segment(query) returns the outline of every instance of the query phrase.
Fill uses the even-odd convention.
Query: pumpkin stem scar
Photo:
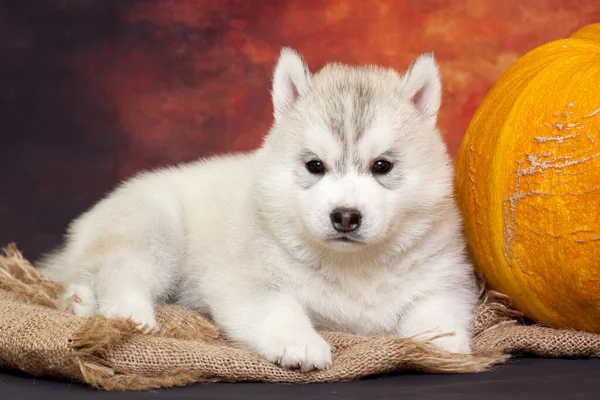
[[[574,134],[567,135],[561,136],[539,136],[534,138],[535,141],[539,143],[554,141],[558,143],[562,143],[566,140],[570,139],[575,138],[579,136],[579,132]]]
[[[592,144],[594,143],[594,139],[592,137],[589,132],[587,133],[586,134],[588,138]]]
[[[586,171],[564,171],[564,169],[584,163],[596,158],[600,157],[600,153],[589,154],[591,149],[574,155],[554,156],[548,151],[537,154],[526,153],[524,159],[517,160],[514,190],[503,202],[504,237],[503,246],[503,251],[505,259],[509,265],[516,263],[524,274],[532,275],[523,265],[514,247],[519,240],[518,228],[520,224],[516,215],[517,202],[527,197],[571,196],[579,196],[593,192],[600,191],[600,187],[593,187],[578,191],[558,192],[550,192],[531,189],[531,182],[526,181],[527,191],[522,188],[523,184],[522,179],[526,176],[539,175],[542,180],[549,178],[543,174],[547,171],[553,175],[559,174],[564,175],[578,175]],[[533,142],[538,145],[548,148],[548,144],[553,144],[550,149],[560,149],[566,141],[578,138],[581,134],[582,120],[600,114],[600,108],[584,116],[580,115],[579,120],[564,121],[551,123],[543,122],[551,131],[558,130],[566,134],[560,135],[535,136]],[[557,118],[567,118],[575,113],[569,110],[576,104],[572,102],[566,105],[565,111],[552,115]],[[580,229],[569,233],[572,234],[593,232],[588,229]],[[564,236],[549,232],[545,235],[555,238],[560,238]],[[541,235],[541,233],[530,227],[526,229],[536,235]],[[589,131],[586,135],[592,145],[595,142]],[[568,182],[560,181],[556,184],[552,184],[551,189]],[[584,239],[577,238],[573,240],[578,243],[586,243]],[[588,239],[597,242],[600,237]],[[572,129],[578,129],[573,133],[566,133]]]
[[[468,161],[469,161],[468,165],[469,169],[469,173],[468,175],[471,182],[471,183],[475,183],[474,177],[475,173],[475,172],[473,168],[473,162],[472,157],[474,150],[473,146],[471,143],[468,155]]]
[[[468,176],[472,184],[470,187],[470,191],[475,204],[477,210],[476,215],[476,223],[482,227],[483,223],[480,218],[481,214],[480,210],[481,206],[478,198],[478,194],[476,190],[475,179],[476,172],[473,166],[473,158],[474,148],[471,143],[469,150],[468,157],[468,165],[469,171]]]
[[[600,113],[600,108],[599,108],[595,110],[589,114],[582,118],[590,118]]]
[[[578,229],[580,230],[576,230],[569,233],[571,234],[584,233],[594,232],[592,231],[594,230],[586,229]]]

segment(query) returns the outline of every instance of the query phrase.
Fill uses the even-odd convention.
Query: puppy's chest
[[[380,274],[372,274],[365,276],[347,274],[335,280],[316,273],[304,283],[297,286],[297,296],[309,313],[313,322],[318,329],[329,330],[358,334],[393,333],[397,328],[402,313],[405,308],[415,296],[415,291],[406,285],[406,281],[396,274],[383,270]]]

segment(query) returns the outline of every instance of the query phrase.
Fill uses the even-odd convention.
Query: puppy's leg
[[[467,354],[471,352],[471,334],[470,329],[474,314],[475,297],[467,292],[462,296],[458,293],[435,293],[420,299],[411,306],[402,317],[397,332],[398,336],[407,337],[417,335],[424,340],[440,334],[455,334],[451,336],[444,336],[433,340],[432,343],[441,350],[456,353]]]
[[[283,368],[298,368],[304,372],[316,369],[327,369],[332,363],[330,346],[314,329],[308,316],[300,304],[291,297],[280,293],[263,293],[247,296],[240,296],[239,291],[234,298],[230,296],[212,307],[214,317],[232,340],[257,353],[269,361],[280,364]]]
[[[103,264],[98,270],[96,277],[96,293],[99,313],[109,318],[129,318],[138,323],[139,328],[153,329],[158,327],[155,317],[154,308],[156,300],[166,289],[166,282],[162,281],[165,275],[160,273],[159,266],[150,256],[139,250],[112,250],[107,255]]]

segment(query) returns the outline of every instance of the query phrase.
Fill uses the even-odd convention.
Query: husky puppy
[[[251,153],[222,156],[141,173],[125,182],[70,224],[63,246],[40,261],[42,271],[66,285],[63,309],[83,317],[96,313],[109,317],[128,317],[146,328],[157,328],[153,307],[166,301],[189,307],[213,319],[234,343],[286,368],[325,369],[332,365],[331,348],[317,331],[326,330],[365,335],[384,333],[407,337],[431,338],[442,351],[470,353],[470,329],[477,297],[473,270],[466,257],[460,217],[453,196],[451,160],[436,125],[441,98],[441,81],[433,55],[421,55],[405,74],[377,66],[353,66],[331,63],[312,75],[301,56],[291,49],[283,48],[274,71],[272,91],[274,122],[261,147]],[[434,338],[441,332],[455,335]]]

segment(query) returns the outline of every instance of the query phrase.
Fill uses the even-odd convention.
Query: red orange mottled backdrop
[[[512,62],[530,49],[550,40],[565,37],[587,23],[600,22],[600,4],[595,0],[467,0],[461,1],[419,0],[53,0],[41,2],[5,0],[0,5],[0,135],[0,245],[15,240],[31,258],[57,243],[68,221],[91,205],[118,181],[141,169],[227,151],[249,150],[257,146],[272,122],[269,90],[271,69],[281,46],[291,46],[300,51],[313,71],[330,61],[385,64],[404,70],[419,53],[434,51],[443,71],[444,93],[440,124],[451,152],[454,156],[473,112],[489,88]]]

